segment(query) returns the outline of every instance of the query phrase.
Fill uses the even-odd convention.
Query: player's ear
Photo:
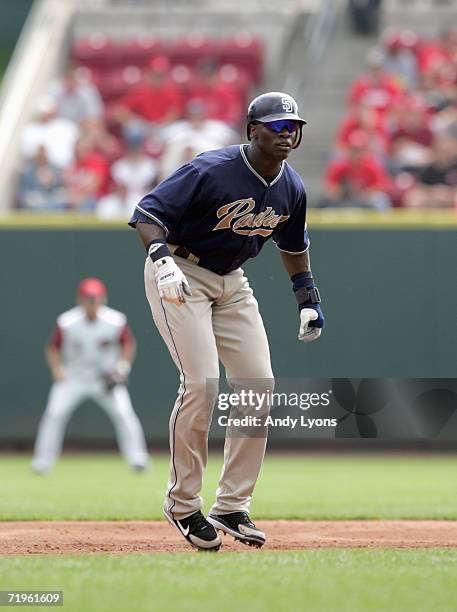
[[[255,138],[257,134],[256,135],[257,129],[257,125],[259,124],[251,123],[249,127],[249,133],[250,137],[249,140],[251,140]]]

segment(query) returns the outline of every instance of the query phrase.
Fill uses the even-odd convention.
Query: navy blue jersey
[[[187,247],[200,260],[199,265],[222,275],[239,267],[249,258],[257,256],[265,242],[272,237],[278,248],[286,252],[296,254],[305,252],[309,245],[306,227],[306,192],[300,176],[284,160],[278,175],[269,183],[254,170],[246,157],[244,146],[235,145],[216,150],[202,153],[163,181],[139,202],[129,223],[133,227],[139,222],[154,222],[165,230],[168,243]]]

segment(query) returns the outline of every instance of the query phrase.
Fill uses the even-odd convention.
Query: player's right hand
[[[185,295],[191,295],[191,291],[187,280],[184,274],[172,257],[165,257],[154,262],[155,276],[160,297],[166,301],[178,305],[185,303]]]

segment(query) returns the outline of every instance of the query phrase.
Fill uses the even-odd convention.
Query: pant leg
[[[219,365],[216,343],[212,328],[212,303],[214,298],[222,293],[222,278],[181,258],[176,259],[192,288],[192,296],[186,296],[186,303],[180,306],[161,300],[158,293],[151,262],[148,257],[145,268],[145,283],[146,293],[155,323],[180,374],[180,385],[177,398],[170,419],[170,444],[171,456],[170,477],[163,509],[177,519],[185,518],[202,507],[201,491],[203,472],[207,462],[208,450],[208,436],[219,375]],[[209,378],[215,383],[209,390],[207,382]]]
[[[128,390],[124,385],[117,385],[110,391],[99,393],[93,397],[101,406],[109,416],[114,426],[120,450],[125,459],[132,467],[137,466],[146,466],[148,462],[148,454],[143,430],[140,422],[133,408]]]
[[[61,452],[65,430],[69,419],[76,407],[82,400],[85,394],[83,387],[75,381],[65,380],[53,383],[50,391],[46,408],[42,416],[38,429],[32,466],[37,471],[48,471],[56,461]]]
[[[274,383],[267,337],[257,304],[247,280],[244,276],[242,270],[237,270],[226,277],[226,297],[215,304],[213,310],[213,326],[220,358],[225,367],[228,381],[235,390],[242,388],[260,393],[272,394],[274,387]],[[215,514],[221,514],[237,511],[249,511],[251,498],[262,464],[265,452],[267,437],[267,428],[252,428],[245,433],[229,426],[226,431],[226,437],[224,449],[224,463],[216,495],[216,501],[211,510]],[[261,410],[257,411],[258,405],[247,410],[255,416],[266,417],[269,407],[266,401]]]

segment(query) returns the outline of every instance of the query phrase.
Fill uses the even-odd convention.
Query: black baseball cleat
[[[198,511],[183,519],[178,520],[173,518],[171,515],[164,511],[164,515],[170,523],[178,529],[181,534],[191,545],[199,550],[206,551],[218,551],[221,545],[221,541],[215,529],[210,522],[206,520],[202,513]]]
[[[266,537],[264,533],[258,529],[250,519],[248,513],[244,512],[235,512],[221,515],[210,514],[208,520],[216,529],[233,536],[237,540],[245,544],[260,548],[266,543]]]

